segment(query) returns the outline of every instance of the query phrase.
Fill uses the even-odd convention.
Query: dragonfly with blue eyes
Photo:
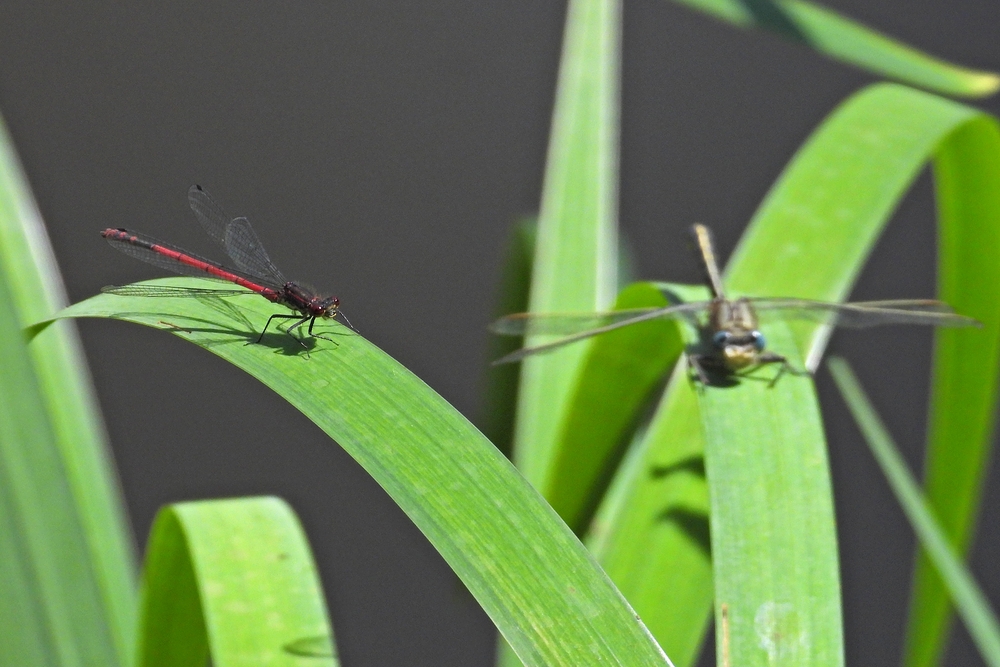
[[[784,356],[766,349],[765,339],[758,326],[757,312],[775,312],[784,319],[808,319],[835,326],[855,328],[893,324],[905,324],[960,327],[981,325],[976,319],[957,314],[944,302],[933,300],[895,300],[835,303],[793,298],[726,298],[710,232],[704,225],[696,224],[692,229],[701,262],[713,296],[712,300],[670,305],[665,307],[632,309],[602,313],[520,313],[503,317],[490,326],[493,332],[503,335],[532,336],[563,336],[554,341],[521,349],[496,360],[494,364],[510,363],[585,339],[645,321],[667,318],[691,320],[698,327],[700,342],[688,356],[690,365],[703,384],[710,384],[708,370],[727,375],[751,371],[763,365],[782,364],[778,376],[787,371],[797,375],[805,373],[794,368]]]

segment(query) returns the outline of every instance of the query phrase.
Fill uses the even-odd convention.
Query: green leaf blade
[[[520,373],[519,366],[512,364],[490,365],[486,373],[483,407],[479,423],[484,434],[509,458],[512,454],[514,429]],[[510,231],[505,252],[497,303],[494,313],[495,318],[528,310],[528,296],[531,280],[531,265],[534,253],[537,220],[533,219],[521,219]],[[488,360],[493,361],[513,352],[523,345],[523,337],[511,337],[491,336],[488,347]]]
[[[0,605],[11,602],[15,621],[24,613],[24,632],[7,634],[10,642],[38,656],[56,656],[64,664],[130,665],[134,643],[135,571],[132,542],[121,495],[78,339],[70,322],[50,326],[27,346],[19,328],[53,314],[65,301],[61,279],[38,211],[5,127],[0,124],[0,288],[4,291],[2,347],[13,356],[0,365],[0,382],[6,384],[7,406],[13,411],[1,418],[9,430],[0,438],[7,464],[2,464],[5,521],[11,521],[1,540],[12,576],[1,578]],[[19,653],[6,644],[0,655],[16,657]],[[28,630],[29,617],[38,621],[37,633]],[[14,659],[13,664],[45,664]],[[19,588],[8,594],[6,586]]]
[[[950,330],[938,331],[925,469],[925,486],[928,498],[957,552],[966,553],[972,541],[985,474],[991,457],[1000,362],[1000,296],[995,287],[1000,281],[1000,196],[995,185],[1000,176],[1000,130],[995,119],[983,114],[959,126],[938,148],[934,163],[940,224],[938,287],[941,298],[982,323],[982,328],[965,332]],[[917,559],[907,641],[907,664],[916,667],[936,664],[948,637],[950,604],[942,582],[923,553]]]
[[[713,596],[712,565],[709,532],[709,503],[704,461],[704,441],[695,392],[688,377],[685,362],[677,365],[645,434],[632,454],[634,463],[622,467],[612,484],[612,491],[599,512],[587,542],[596,557],[678,667],[695,665],[708,627]]]
[[[996,403],[1000,338],[1000,304],[993,286],[1000,283],[1000,234],[1000,201],[993,186],[1000,178],[1000,146],[996,120],[976,109],[893,84],[880,84],[856,94],[831,115],[802,148],[762,204],[727,269],[727,284],[737,293],[790,296],[836,301],[844,300],[884,224],[923,165],[933,160],[938,188],[940,243],[939,297],[985,325],[980,330],[945,330],[936,333],[927,469],[929,499],[961,551],[971,536],[993,424],[993,407]],[[935,663],[947,637],[948,597],[925,561],[918,564],[907,646],[907,665],[925,667]],[[814,325],[794,324],[796,344],[806,352],[807,367],[816,368],[829,332]]]
[[[603,494],[628,433],[653,388],[676,362],[683,350],[684,344],[676,324],[669,320],[651,320],[599,336],[588,349],[559,433],[560,438],[552,464],[547,499],[560,516],[580,535],[585,531],[599,499]],[[649,283],[637,283],[623,290],[614,307],[619,310],[666,306],[668,301],[658,289]]]
[[[828,364],[842,396],[850,409],[868,444],[935,569],[941,578],[965,623],[985,662],[992,667],[1000,666],[1000,625],[985,596],[951,545],[953,537],[946,534],[935,518],[918,485],[911,475],[904,460],[868,399],[848,364],[842,359],[831,359]]]
[[[957,66],[919,51],[820,5],[800,0],[769,0],[765,2],[746,2],[739,0],[674,0],[679,3],[706,13],[741,28],[759,27],[804,44],[821,54],[857,67],[866,71],[918,87],[947,95],[976,98],[992,95],[1000,88],[1000,76],[994,73]]]
[[[120,664],[100,593],[100,583],[91,567],[84,528],[79,519],[73,495],[27,346],[16,323],[18,315],[6,283],[0,281],[0,384],[0,531],[0,571],[12,578],[0,580],[4,590],[0,598],[0,615],[5,627],[19,631],[4,632],[0,642],[0,660],[31,658],[50,665]]]
[[[451,565],[527,665],[574,665],[597,661],[625,665],[666,663],[665,657],[624,600],[567,527],[491,443],[446,402],[411,373],[360,336],[335,323],[322,326],[337,342],[317,340],[308,354],[284,333],[268,334],[260,345],[247,345],[273,310],[273,305],[255,296],[224,300],[125,297],[101,295],[66,309],[61,316],[113,316],[169,330],[238,365],[283,396],[330,435],[377,480]],[[149,282],[161,285],[198,285],[198,279],[176,278]]]
[[[812,380],[786,374],[772,387],[767,378],[778,370],[762,370],[730,387],[707,387],[698,395],[705,438],[705,460],[711,500],[712,555],[716,604],[716,652],[722,656],[727,642],[735,665],[843,665],[844,658],[839,569],[832,492],[823,428]],[[793,349],[792,334],[779,325],[770,327],[767,334],[775,348],[786,354]],[[728,611],[728,622],[723,626],[722,609]]]
[[[531,312],[587,312],[607,309],[617,288],[617,205],[620,38],[620,0],[571,0],[568,10],[544,182],[529,303]],[[558,429],[586,344],[573,346],[523,362],[515,437],[515,461],[527,478],[545,494]]]
[[[143,613],[138,664],[142,667],[168,667],[204,663],[207,658],[220,667],[301,664],[297,656],[306,655],[316,667],[337,665],[332,633],[316,568],[305,537],[293,511],[281,499],[265,497],[178,503],[161,510],[152,530],[144,577]]]
[[[763,296],[788,296],[837,301],[845,299],[879,234],[913,180],[951,130],[978,115],[977,110],[894,84],[879,84],[855,94],[830,115],[799,150],[759,207],[745,236],[726,267],[726,285],[732,291]]]

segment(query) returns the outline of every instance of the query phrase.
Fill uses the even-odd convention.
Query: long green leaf
[[[706,632],[712,601],[712,571],[709,529],[709,503],[704,461],[704,440],[696,406],[697,400],[683,362],[677,366],[646,433],[630,457],[633,463],[622,467],[592,529],[588,543],[605,570],[640,615],[662,647],[679,667],[695,664]]]
[[[709,386],[700,391],[699,402],[705,438],[705,460],[711,500],[711,527],[718,656],[730,651],[735,665],[754,666],[843,665],[844,657],[839,568],[831,484],[823,428],[814,386],[809,378],[785,375],[773,387],[768,379],[774,369],[728,387]],[[799,365],[791,333],[777,322],[766,329],[771,345]],[[723,615],[728,613],[728,623],[723,626]]]
[[[497,302],[493,312],[495,318],[528,310],[537,226],[536,218],[526,218],[519,221],[511,230],[505,251]],[[485,434],[499,449],[509,456],[512,452],[520,372],[519,364],[502,364],[489,367],[486,376],[483,409],[478,423]],[[487,360],[498,359],[522,347],[524,337],[502,336],[490,336]],[[619,246],[618,279],[621,285],[632,281],[632,257],[625,239]]]
[[[960,553],[967,549],[980,495],[984,463],[990,451],[1000,346],[1000,261],[1000,195],[994,185],[1000,181],[1000,131],[994,118],[975,109],[897,85],[881,84],[855,95],[831,116],[800,151],[762,205],[728,267],[728,285],[738,293],[799,296],[824,300],[843,300],[883,226],[921,168],[932,159],[937,177],[940,234],[939,297],[985,325],[980,330],[944,330],[936,334],[935,356],[926,475],[929,500]],[[909,630],[908,665],[925,667],[934,663],[947,637],[948,601],[937,576],[923,560],[919,562]],[[797,345],[808,352],[809,366],[815,367],[828,334],[819,327],[795,326]]]
[[[61,317],[100,316],[121,318],[169,330],[238,365],[283,396],[332,437],[368,471],[425,534],[475,596],[526,665],[576,665],[603,662],[614,665],[663,664],[665,657],[621,596],[568,528],[492,444],[436,393],[369,342],[336,323],[328,326],[335,343],[319,339],[308,353],[288,335],[276,331],[265,336],[261,344],[249,344],[273,310],[273,305],[253,295],[229,300],[127,297],[102,294],[64,310]],[[169,285],[198,285],[199,280],[178,278],[151,282]]]
[[[941,461],[929,461],[930,479],[942,471],[954,471],[949,483],[959,498],[972,498],[941,517],[945,525],[973,516],[984,452],[989,442],[997,372],[998,310],[993,290],[981,287],[1000,284],[998,194],[988,184],[1000,182],[1000,171],[995,164],[1000,148],[994,119],[974,109],[896,85],[886,84],[871,87],[848,100],[831,115],[800,150],[762,204],[727,269],[727,284],[734,293],[844,300],[879,233],[922,166],[933,157],[938,178],[943,235],[940,296],[960,310],[985,322],[983,329],[940,333],[937,340],[932,424],[942,424],[933,431],[931,452],[939,452]],[[695,403],[684,378],[674,377],[629,471],[614,512],[606,512],[595,547],[601,563],[679,666],[695,660],[712,594],[704,545],[695,536],[707,523],[701,459],[703,448]],[[827,333],[813,325],[796,325],[792,349],[802,349],[813,368],[822,352]],[[939,642],[943,625],[931,623],[921,634],[931,643]],[[928,603],[917,601],[915,609],[938,605],[940,596]],[[915,618],[925,618],[927,612],[915,611]],[[942,447],[949,441],[963,446]]]
[[[666,650],[681,664],[693,664],[706,629],[713,588],[719,607],[728,610],[727,639],[735,664],[839,664],[843,659],[839,581],[832,501],[821,422],[811,382],[788,376],[771,388],[767,371],[729,387],[696,389],[683,364],[675,373],[638,454],[643,464],[628,466],[623,474],[631,477],[632,496],[598,526],[601,531],[592,542],[595,552]],[[778,326],[770,326],[767,333],[776,350],[794,357],[794,340]],[[704,299],[705,289],[666,284],[662,287],[687,301]],[[709,544],[709,494],[711,498],[711,548]],[[706,468],[711,492],[706,490]]]
[[[498,298],[494,311],[495,318],[527,310],[532,271],[531,264],[534,253],[537,220],[533,219],[521,219],[510,231],[504,257]],[[519,384],[520,368],[512,363],[496,366],[490,366],[486,374],[483,408],[478,424],[485,435],[508,457],[512,454],[514,425]],[[519,337],[505,337],[491,336],[488,348],[488,360],[498,359],[520,348],[524,340]]]
[[[120,494],[75,329],[69,321],[51,327],[26,347],[20,327],[51,315],[66,303],[61,280],[38,212],[4,126],[0,125],[0,287],[3,291],[1,346],[9,358],[0,364],[2,428],[3,463],[0,470],[5,519],[0,548],[5,565],[0,581],[0,615],[13,621],[2,626],[24,632],[1,632],[0,664],[46,664],[25,659],[29,655],[46,656],[63,664],[130,665],[134,643],[135,579],[132,545]]]
[[[847,362],[838,358],[829,359],[828,365],[840,391],[899,502],[932,563],[942,579],[984,661],[993,667],[1000,666],[1000,625],[986,598],[951,545],[949,538],[938,523],[894,442],[872,406]]]
[[[1000,87],[1000,78],[995,73],[973,70],[951,64],[918,51],[819,5],[801,0],[674,0],[679,3],[704,12],[739,27],[759,27],[804,44],[827,57],[845,62],[867,71],[932,91],[960,97],[982,97],[994,94]]]
[[[1000,188],[1000,130],[994,117],[978,114],[958,127],[939,145],[934,160],[940,228],[938,281],[940,296],[961,311],[977,317],[984,325],[980,331],[944,331],[939,333],[925,466],[925,489],[935,512],[959,553],[966,553],[972,541],[984,477],[991,457],[1000,352],[1000,261]],[[947,640],[950,605],[942,581],[922,552],[916,567],[907,642],[907,663],[913,667],[928,667],[937,663]]]
[[[628,437],[653,389],[676,362],[684,347],[676,324],[668,320],[653,320],[600,336],[590,348],[574,386],[569,410],[560,429],[557,456],[552,463],[547,499],[560,516],[580,535],[585,531],[602,495],[605,491]],[[639,282],[622,291],[615,305],[617,309],[665,306],[667,300],[654,285]]]
[[[336,663],[329,620],[318,575],[307,541],[291,508],[279,498],[265,497],[193,502],[172,505],[160,510],[151,532],[143,576],[142,619],[139,638],[138,667],[177,667],[207,663],[220,667],[300,665],[303,653],[315,667],[330,667]],[[309,651],[314,644],[323,650]]]
[[[0,665],[66,665],[117,664],[118,658],[100,605],[101,601],[85,547],[86,541],[76,515],[71,492],[27,348],[17,324],[17,314],[7,285],[0,280],[0,453],[0,584],[0,628]]]
[[[617,288],[617,211],[621,0],[569,0],[543,186],[528,308],[534,312],[590,311],[607,309]],[[514,435],[514,462],[541,494],[548,496],[553,461],[560,456],[559,427],[568,409],[572,384],[586,350],[587,344],[572,346],[522,363]],[[498,664],[514,667],[518,664],[502,641],[499,648]],[[541,341],[531,337],[524,342],[530,346]]]
[[[604,310],[610,305],[617,287],[617,197],[620,0],[571,0],[568,6],[564,42],[544,181],[529,304],[532,311],[545,312]],[[530,481],[545,495],[557,441],[559,425],[567,408],[568,393],[586,346],[573,346],[523,363],[515,435],[515,462]]]

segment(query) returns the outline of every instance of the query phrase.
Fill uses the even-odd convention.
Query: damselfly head
[[[754,342],[747,344],[734,344],[726,345],[722,350],[722,355],[725,365],[729,370],[734,371],[749,367],[757,363],[758,356],[760,351]]]
[[[715,347],[720,350],[724,350],[728,347],[746,347],[748,344],[753,346],[758,352],[763,351],[766,343],[763,335],[760,331],[755,330],[739,335],[727,330],[721,330],[714,333],[712,337],[712,342]]]
[[[765,339],[762,333],[755,329],[748,331],[732,331],[723,329],[714,333],[712,337],[712,342],[727,369],[733,371],[745,368],[759,363],[759,354],[765,349]]]
[[[323,300],[321,304],[323,311],[322,316],[325,317],[331,318],[336,316],[338,312],[340,303],[338,297],[333,296]]]

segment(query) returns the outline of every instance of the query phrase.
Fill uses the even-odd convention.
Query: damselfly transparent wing
[[[236,268],[269,287],[280,288],[287,282],[284,276],[273,264],[258,237],[245,217],[230,219],[219,204],[196,184],[189,189],[189,204],[197,219],[205,230],[219,245],[234,262]]]
[[[176,286],[165,286],[133,284],[121,286],[106,286],[101,288],[100,292],[123,296],[160,297],[187,298],[196,297],[227,297],[234,296],[255,295],[256,293],[246,289],[221,289],[195,288]],[[227,281],[212,281],[221,284]]]
[[[856,328],[897,324],[960,327],[981,325],[976,319],[956,314],[948,304],[934,300],[894,300],[836,303],[789,298],[755,298],[749,300],[757,314],[773,313],[776,317],[786,320],[807,320],[823,322],[837,327]]]
[[[221,248],[226,249],[226,231],[231,219],[225,213],[220,205],[206,192],[197,185],[193,185],[188,190],[189,204],[199,222],[208,234],[218,243]]]
[[[279,288],[283,286],[288,281],[272,262],[262,244],[247,219],[241,217],[231,221],[227,227],[225,241],[225,249],[238,268],[254,276],[269,286]]]
[[[207,279],[208,275],[203,269],[185,264],[168,255],[162,254],[144,246],[130,243],[111,237],[106,237],[106,241],[114,248],[119,251],[142,261],[174,273]],[[156,245],[187,256],[218,268],[229,271],[224,266],[217,262],[188,252],[170,244],[158,240],[150,236],[127,230],[128,234],[143,242]]]
[[[490,328],[493,332],[505,335],[564,335],[557,340],[518,350],[493,362],[495,364],[510,363],[538,353],[546,352],[581,340],[645,321],[664,318],[691,319],[709,308],[710,302],[694,302],[657,308],[633,309],[600,313],[521,313],[504,317],[492,324]]]
[[[748,300],[754,311],[787,320],[803,319],[852,328],[899,324],[959,327],[980,325],[975,319],[957,314],[945,303],[933,300],[892,300],[845,303],[834,303],[792,298],[754,298]],[[532,355],[553,350],[568,344],[640,322],[661,318],[675,318],[690,319],[706,311],[712,302],[695,302],[664,307],[595,313],[534,314],[524,313],[508,316],[490,325],[493,332],[508,335],[563,335],[558,340],[518,350],[497,360],[494,364],[514,362]]]

